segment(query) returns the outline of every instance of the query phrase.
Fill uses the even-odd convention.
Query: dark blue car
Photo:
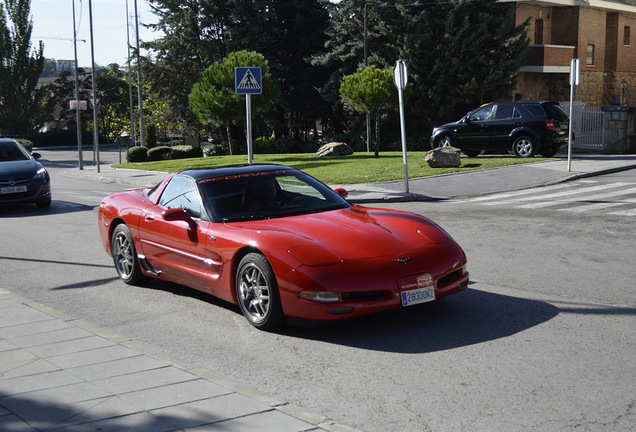
[[[31,154],[26,148],[13,139],[0,138],[0,205],[5,206],[18,203],[35,203],[40,207],[48,207],[51,203],[50,177],[48,172],[36,159],[41,158],[38,153]]]

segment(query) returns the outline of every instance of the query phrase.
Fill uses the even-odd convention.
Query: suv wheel
[[[452,138],[448,135],[444,135],[438,140],[438,145],[436,146],[440,148],[445,147],[454,147],[454,142]]]
[[[530,136],[526,135],[521,135],[514,139],[513,146],[513,150],[514,154],[518,157],[525,158],[533,157],[536,151],[536,147],[533,140]]]

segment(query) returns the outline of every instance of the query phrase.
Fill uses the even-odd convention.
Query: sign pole
[[[262,94],[262,86],[261,67],[235,67],[235,92],[238,94],[245,94],[246,98],[246,138],[248,157],[248,164],[252,165],[253,161],[252,131],[251,112],[251,94]]]
[[[569,123],[568,142],[568,172],[572,171],[571,170],[571,159],[573,136],[573,109],[575,98],[575,87],[579,84],[580,80],[580,59],[576,58],[571,59],[570,72],[570,85],[571,89],[570,96]]]
[[[251,113],[251,94],[245,94],[246,106],[246,136],[248,156],[248,164],[252,165],[253,161],[253,155],[252,136]]]
[[[405,123],[403,92],[406,86],[408,80],[407,77],[407,68],[405,62],[399,59],[396,63],[394,70],[394,82],[398,90],[401,136],[403,156],[405,190],[405,192],[409,193],[408,171],[407,154]]]

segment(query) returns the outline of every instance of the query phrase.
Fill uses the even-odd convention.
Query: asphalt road
[[[42,152],[53,177],[54,201],[50,210],[32,206],[0,211],[0,258],[2,287],[134,339],[149,343],[160,351],[224,375],[363,431],[630,431],[636,423],[636,362],[635,229],[636,217],[612,215],[605,211],[574,213],[561,210],[572,203],[528,209],[507,202],[484,206],[484,200],[394,204],[390,206],[422,213],[442,225],[467,251],[472,281],[469,290],[435,303],[324,327],[299,326],[276,333],[259,332],[247,323],[236,307],[177,285],[156,282],[137,288],[124,285],[117,278],[110,258],[101,246],[96,224],[98,203],[105,194],[127,187],[62,176],[63,169],[76,165],[73,152]],[[629,183],[636,187],[636,176],[632,171],[593,179],[601,184]],[[557,192],[547,189],[538,193],[548,196]],[[585,189],[587,182],[572,186]]]

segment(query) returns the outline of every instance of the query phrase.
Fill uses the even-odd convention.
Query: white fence
[[[573,145],[574,149],[603,151],[605,143],[605,112],[597,108],[584,107],[580,102],[575,102],[573,109],[572,123],[574,136]],[[562,103],[561,106],[569,116],[569,103]]]

